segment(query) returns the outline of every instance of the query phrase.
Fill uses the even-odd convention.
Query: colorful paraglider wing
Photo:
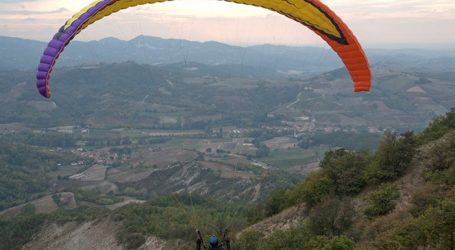
[[[369,91],[371,86],[371,74],[368,61],[362,48],[356,38],[344,22],[332,11],[325,5],[318,0],[227,0],[225,1],[266,8],[284,15],[310,28],[325,40],[338,54],[345,64],[354,82],[354,91]],[[49,81],[53,66],[61,53],[70,41],[80,32],[91,24],[111,14],[127,8],[143,4],[163,2],[168,0],[98,0],[85,8],[68,20],[51,41],[45,51],[41,59],[37,75],[37,86],[40,94],[46,97],[50,97]]]

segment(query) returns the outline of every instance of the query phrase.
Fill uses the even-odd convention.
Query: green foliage
[[[455,108],[454,108],[444,116],[439,117],[433,120],[433,122],[419,135],[418,140],[420,144],[429,143],[427,142],[433,141],[440,138],[449,132],[453,130],[455,130]]]
[[[309,174],[304,181],[292,188],[286,192],[278,192],[271,195],[265,206],[265,214],[269,216],[277,213],[290,206],[301,203],[305,203],[310,208],[315,206],[331,193],[341,196],[352,196],[361,192],[370,180],[377,182],[393,180],[403,175],[411,162],[416,150],[416,145],[413,133],[408,132],[399,137],[390,133],[386,133],[377,151],[373,157],[367,152],[353,152],[342,149],[334,151],[330,151],[326,153],[324,158],[320,165],[322,169],[321,171]],[[372,210],[367,210],[372,213],[376,213]]]
[[[355,248],[356,246],[354,241],[353,241],[349,238],[345,236],[338,236],[332,237],[322,236],[318,236],[314,238],[310,240],[310,241],[307,245],[307,249],[322,250],[352,250],[357,248]]]
[[[88,137],[86,145],[89,146],[100,147],[104,147],[123,146],[128,146],[132,144],[131,139],[128,137],[99,137],[93,136],[89,138]]]
[[[247,218],[248,225],[249,224],[253,224],[258,222],[266,218],[265,212],[266,210],[266,208],[264,204],[260,203],[261,204],[252,204],[246,207],[245,211],[245,215]],[[279,212],[278,210],[277,214]]]
[[[239,239],[235,243],[235,249],[244,250],[290,250],[301,249],[324,250],[351,250],[355,249],[355,242],[345,236],[317,236],[312,233],[304,223],[298,226],[284,231],[275,231],[269,236],[265,238],[262,233],[254,231],[250,231],[242,234]]]
[[[16,205],[20,204],[32,199],[35,196],[32,194],[38,194],[43,192],[48,188],[47,180],[43,172],[44,171],[37,171],[33,174],[28,172],[24,169],[11,167],[3,165],[0,169],[0,210]]]
[[[272,193],[267,200],[265,204],[265,216],[267,216],[268,217],[278,213],[287,207],[288,197],[286,196],[286,192],[282,190],[279,190]]]
[[[370,165],[368,171],[368,175],[369,179],[379,182],[394,180],[399,177],[402,176],[407,169],[416,151],[416,143],[414,135],[411,131],[403,134],[399,137],[389,132],[386,132],[381,142],[375,155],[374,160]]]
[[[271,194],[264,205],[263,209],[265,216],[271,216],[280,212],[286,208],[297,204],[304,203],[310,208],[315,206],[321,202],[327,196],[334,191],[335,187],[334,183],[323,171],[319,171],[308,174],[304,181],[286,191],[276,191]]]
[[[424,215],[422,216],[420,224],[423,227],[428,238],[427,241],[436,248],[443,249],[455,249],[455,236],[454,238],[455,230],[455,199],[450,199],[442,200],[438,206],[428,209]]]
[[[55,141],[62,137],[54,137],[51,133],[49,140],[41,139],[35,135],[18,133],[14,135],[0,135],[0,210],[13,206],[21,204],[44,195],[49,189],[49,180],[47,174],[51,171],[57,168],[57,163],[66,164],[77,160],[77,157],[69,153],[59,152],[51,152],[45,148],[37,147],[31,145],[50,145],[59,144]],[[47,137],[41,135],[39,137]]]
[[[381,138],[381,134],[373,134],[366,131],[361,133],[345,132],[341,132],[325,133],[317,133],[313,135],[306,135],[299,138],[299,146],[303,148],[309,148],[314,146],[327,145],[331,147],[336,147],[343,148],[351,150],[375,150]]]
[[[39,160],[43,157],[32,158],[38,156],[38,152],[28,150],[24,148],[17,148],[13,146],[7,149],[0,146],[0,205],[0,210],[23,203],[34,198],[40,194],[44,193],[48,188],[48,184],[46,174],[49,170],[44,167],[46,163]]]
[[[353,218],[355,212],[353,208],[349,199],[342,200],[337,198],[328,198],[318,205],[311,210],[309,217],[309,226],[313,234],[320,235],[333,236],[340,235],[351,227]]]
[[[375,249],[384,249],[388,250],[399,249],[433,249],[440,250],[453,249],[455,246],[454,232],[455,234],[455,200],[452,198],[448,198],[440,201],[438,204],[427,209],[420,214],[413,218],[392,223],[389,229],[381,234],[373,241],[368,244]]]
[[[424,174],[427,180],[432,180],[432,181],[441,185],[453,186],[455,183],[455,132],[450,132],[445,138],[445,142],[438,144],[431,150],[431,154],[426,165],[425,173]]]
[[[146,239],[144,235],[140,233],[133,233],[125,236],[124,241],[125,244],[127,249],[136,249],[138,248],[146,242]]]
[[[356,243],[342,234],[353,234],[361,243],[360,248],[371,249],[454,249],[455,207],[454,195],[455,173],[455,133],[450,131],[454,129],[455,109],[445,117],[436,119],[426,131],[416,137],[410,132],[398,136],[388,132],[381,141],[376,153],[372,157],[367,153],[342,150],[328,152],[321,164],[322,170],[311,174],[301,183],[285,192],[278,192],[271,196],[267,205],[271,215],[289,206],[304,202],[309,209],[308,219],[298,228],[305,232],[305,236],[296,234],[295,229],[274,233],[266,239],[255,241],[254,249],[354,249]],[[426,183],[420,184],[419,191],[414,194],[409,212],[398,214],[392,218],[383,217],[395,208],[400,193],[397,186],[389,183],[403,176],[407,171],[416,153],[418,145],[441,137],[445,139],[437,141],[424,158],[422,164],[426,166],[424,173]],[[359,228],[352,228],[352,218],[357,215],[347,200],[332,196],[355,196],[367,187],[374,188],[367,199],[368,205],[363,212],[370,220],[363,222],[366,226],[364,234],[358,232]],[[438,133],[441,128],[444,132]],[[297,241],[299,246],[293,244]],[[285,207],[281,206],[285,202]]]
[[[319,155],[322,155],[328,147],[321,146],[323,147],[317,147],[309,149],[294,148],[288,149],[275,149],[271,151],[268,157],[260,159],[270,165],[283,169],[290,168],[295,166],[313,163],[319,160]]]
[[[305,246],[313,236],[305,225],[300,225],[300,226],[284,231],[277,231],[272,234],[268,237],[261,241],[258,249],[265,250],[286,250],[305,249],[309,249]]]
[[[394,209],[396,205],[394,201],[400,197],[400,193],[396,186],[388,184],[384,184],[379,186],[377,191],[373,192],[368,198],[369,203],[369,207],[363,212],[369,217],[375,217],[384,215],[388,213]]]
[[[263,238],[264,238],[264,234],[260,232],[256,231],[249,231],[242,233],[242,234],[239,239],[235,241],[235,249],[242,250],[259,250],[260,245]]]
[[[5,250],[20,249],[22,245],[28,242],[34,234],[38,232],[43,224],[45,220],[45,215],[35,215],[27,213],[24,215],[20,215],[16,217],[8,219],[0,217],[0,249]]]
[[[315,172],[308,175],[303,182],[297,185],[293,188],[289,190],[288,194],[289,198],[288,204],[293,205],[298,204],[304,202],[308,207],[312,207],[316,205],[323,200],[323,198],[330,194],[334,188],[334,184],[332,180],[328,176],[322,172]]]
[[[269,155],[270,151],[270,150],[265,144],[261,143],[257,143],[255,144],[258,149],[256,152],[256,155],[254,155],[258,158],[260,158],[267,157]]]
[[[57,206],[60,206],[61,204],[61,195],[56,193],[57,194],[53,194],[52,196],[52,199]]]
[[[16,99],[10,100],[0,108],[0,123],[21,122],[28,125],[43,127],[53,127],[65,124],[81,124],[85,123],[95,126],[107,128],[115,128],[131,125],[137,128],[176,129],[204,129],[207,125],[220,126],[246,126],[257,127],[263,123],[270,124],[270,119],[266,115],[277,107],[294,99],[298,90],[298,84],[282,84],[278,81],[268,82],[254,81],[247,89],[241,89],[236,86],[242,86],[245,80],[236,83],[226,88],[212,84],[185,84],[185,77],[202,79],[206,76],[223,79],[239,76],[243,78],[251,78],[250,74],[257,75],[270,74],[270,72],[253,68],[246,71],[244,67],[223,65],[211,66],[199,64],[192,64],[200,70],[196,72],[189,72],[182,69],[187,67],[179,64],[152,66],[133,63],[123,63],[108,65],[102,64],[95,69],[86,69],[76,68],[65,70],[60,74],[56,75],[56,80],[63,83],[55,87],[59,95],[54,97],[58,107],[44,115],[28,105],[23,105],[23,102],[40,101],[34,90],[29,88]],[[11,90],[10,82],[18,83],[17,74],[25,81],[31,77],[25,73],[15,73],[14,78],[3,72],[1,76],[3,94]],[[168,124],[159,122],[159,117],[164,114],[177,118],[177,122]],[[222,117],[218,120],[209,117],[218,115]],[[143,100],[145,105],[137,105],[138,101]],[[174,86],[170,87],[166,80],[173,82]],[[128,82],[129,89],[124,88],[124,83]],[[149,98],[144,99],[144,92]],[[205,116],[209,118],[199,118]]]
[[[366,184],[366,177],[364,172],[370,160],[370,157],[368,153],[356,153],[347,151],[340,149],[342,150],[331,151],[326,154],[324,159],[320,165],[324,172],[333,182],[335,186],[335,192],[340,195],[350,195],[359,193]]]
[[[430,184],[427,184],[417,192],[414,194],[411,201],[412,205],[409,211],[414,217],[416,217],[422,214],[426,210],[429,208],[437,205],[439,200],[445,196],[445,194],[440,192],[439,188],[441,187],[439,186],[434,185]]]
[[[167,239],[183,239],[189,241],[193,241],[196,236],[194,232],[196,228],[200,229],[207,234],[217,234],[227,228],[241,228],[246,222],[244,207],[241,205],[210,200],[200,197],[194,196],[184,195],[180,197],[164,197],[152,202],[148,202],[144,204],[130,205],[115,211],[112,218],[122,223],[122,227],[118,234],[118,239],[120,243],[124,243],[133,246],[142,239],[139,235],[145,237],[152,235]]]
[[[6,143],[13,144],[25,144],[31,146],[47,147],[51,147],[56,148],[56,147],[67,148],[71,148],[76,146],[76,142],[80,139],[77,135],[64,134],[50,131],[46,131],[46,135],[44,136],[40,133],[32,133],[26,132],[10,134],[1,135],[0,140],[3,143],[8,144]]]

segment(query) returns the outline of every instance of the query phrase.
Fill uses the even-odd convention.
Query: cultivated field
[[[272,139],[264,142],[266,146],[272,150],[279,149],[289,149],[294,148],[297,146],[298,140],[294,138],[286,137],[277,137]]]
[[[200,162],[201,166],[204,168],[210,169],[223,178],[236,178],[249,179],[255,177],[255,174],[243,171],[239,171],[234,167],[220,163],[216,162],[204,161],[205,162]]]
[[[323,146],[315,148],[307,149],[298,148],[288,149],[281,149],[271,150],[270,154],[267,158],[263,158],[260,160],[274,167],[281,168],[287,168],[297,166],[306,165],[317,162],[323,157],[325,152],[330,148]]]

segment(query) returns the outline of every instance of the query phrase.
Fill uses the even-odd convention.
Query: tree
[[[384,136],[380,143],[373,162],[370,164],[368,174],[370,179],[380,182],[394,180],[403,174],[407,169],[411,162],[416,150],[416,141],[413,133],[409,132],[402,134],[400,138],[388,131]]]
[[[430,243],[437,249],[446,249],[455,250],[455,199],[446,199],[440,202],[439,206],[434,207],[429,209],[425,214],[421,223],[421,227],[425,229],[425,233],[429,238]]]
[[[308,207],[312,207],[318,204],[321,200],[332,192],[334,185],[332,180],[326,175],[322,172],[317,172],[309,174],[303,182],[299,184],[289,191],[288,195],[289,199],[289,205],[294,205],[303,202],[305,202]]]
[[[327,175],[335,184],[335,192],[340,195],[347,195],[356,194],[361,191],[366,184],[366,180],[364,172],[367,165],[370,159],[369,155],[366,153],[356,153],[347,151],[343,149],[327,152],[324,159],[321,163],[321,167]]]
[[[270,149],[264,144],[260,143],[258,147],[258,150],[256,152],[256,157],[259,158],[267,157],[269,155],[270,151]]]
[[[384,215],[388,213],[395,208],[395,200],[400,197],[400,193],[397,187],[389,184],[384,184],[378,187],[378,191],[372,192],[368,198],[370,205],[365,211],[365,215],[369,217],[375,217]]]
[[[455,129],[455,108],[454,108],[444,116],[439,117],[432,121],[432,122],[419,136],[419,142],[422,144],[427,143],[429,142],[440,138],[450,131]]]
[[[299,226],[285,231],[277,231],[262,241],[259,249],[264,250],[285,250],[306,249],[312,249],[305,247],[313,235],[309,232],[308,228],[303,225]]]
[[[242,250],[260,250],[259,246],[261,241],[264,237],[264,234],[260,232],[256,231],[248,231],[246,232],[241,234],[240,238],[235,242],[235,249]]]
[[[355,249],[355,244],[352,240],[345,236],[338,236],[330,238],[331,237],[323,236],[319,236],[310,240],[310,241],[307,246],[307,249],[324,250],[351,250]]]
[[[286,207],[287,203],[287,197],[285,191],[281,190],[280,190],[273,192],[269,197],[266,202],[265,209],[265,214],[268,218],[269,217],[276,214],[280,212]]]
[[[318,205],[314,207],[311,211],[309,216],[310,226],[312,232],[317,235],[336,236],[340,235],[351,227],[353,217],[355,212],[354,211],[350,200],[348,199],[328,198]]]

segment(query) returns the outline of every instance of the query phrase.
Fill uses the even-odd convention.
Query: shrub
[[[126,245],[127,249],[136,249],[138,248],[146,242],[146,238],[141,234],[137,233],[131,233],[133,234],[128,234],[125,238],[124,242]]]
[[[390,229],[380,234],[370,245],[375,249],[434,249],[439,250],[454,249],[455,245],[454,230],[455,232],[455,201],[452,197],[441,201],[436,205],[429,208],[423,212],[417,217],[394,223]]]
[[[437,118],[420,134],[418,139],[420,144],[428,143],[429,142],[440,138],[450,131],[455,129],[455,108],[454,108],[444,116]]]
[[[429,166],[431,170],[438,171],[444,170],[449,168],[450,167],[455,165],[455,132],[451,133],[450,132],[446,138],[446,143],[441,143],[434,147],[431,151],[431,166]]]
[[[249,231],[242,234],[239,239],[235,241],[235,249],[242,250],[256,250],[260,249],[259,247],[260,243],[264,237],[264,234],[260,232],[256,231]]]
[[[0,249],[20,249],[22,245],[26,243],[31,240],[32,236],[38,232],[41,228],[45,221],[45,215],[33,215],[27,214],[8,219],[0,217]]]
[[[329,236],[340,235],[351,227],[354,214],[354,211],[350,200],[347,199],[341,200],[337,198],[330,198],[313,208],[309,216],[309,222],[310,228],[313,233],[317,235],[325,235]]]
[[[323,236],[319,236],[314,238],[307,244],[307,249],[320,250],[351,250],[355,249],[355,244],[352,240],[345,236],[338,236],[330,238],[331,237]]]
[[[394,201],[400,197],[399,189],[398,191],[397,187],[389,184],[383,184],[378,188],[379,190],[370,194],[369,198],[368,198],[370,205],[365,211],[365,215],[369,217],[375,217],[384,215],[388,213],[394,209],[396,205]]]
[[[272,193],[268,198],[265,205],[265,214],[268,218],[269,217],[276,214],[280,212],[285,208],[286,208],[287,203],[287,199],[288,199],[286,194],[284,190],[280,190]]]
[[[368,172],[367,174],[370,180],[381,182],[394,180],[404,174],[412,160],[416,150],[416,141],[412,132],[403,133],[400,138],[390,132],[386,132],[383,139],[380,143],[373,162],[369,166]]]
[[[52,198],[55,204],[60,207],[61,205],[61,195],[57,193],[56,193],[52,195]]]
[[[419,218],[419,225],[424,231],[427,238],[427,244],[432,246],[435,249],[455,249],[455,199],[449,198],[441,201],[438,205],[427,210],[424,215]]]
[[[293,205],[305,202],[308,207],[312,207],[320,203],[323,198],[330,194],[333,189],[334,185],[331,179],[322,172],[316,172],[309,174],[303,182],[299,184],[289,191],[288,196],[290,205]]]
[[[358,194],[366,184],[366,181],[364,171],[370,159],[369,155],[366,153],[357,153],[351,152],[341,149],[342,150],[333,151],[326,153],[324,160],[321,163],[321,167],[327,175],[334,183],[336,193],[342,195]]]
[[[303,224],[298,227],[292,228],[288,230],[284,231],[277,231],[275,232],[267,238],[262,241],[259,249],[264,250],[284,250],[307,249],[311,249],[306,247],[307,243],[313,236],[309,231]]]

